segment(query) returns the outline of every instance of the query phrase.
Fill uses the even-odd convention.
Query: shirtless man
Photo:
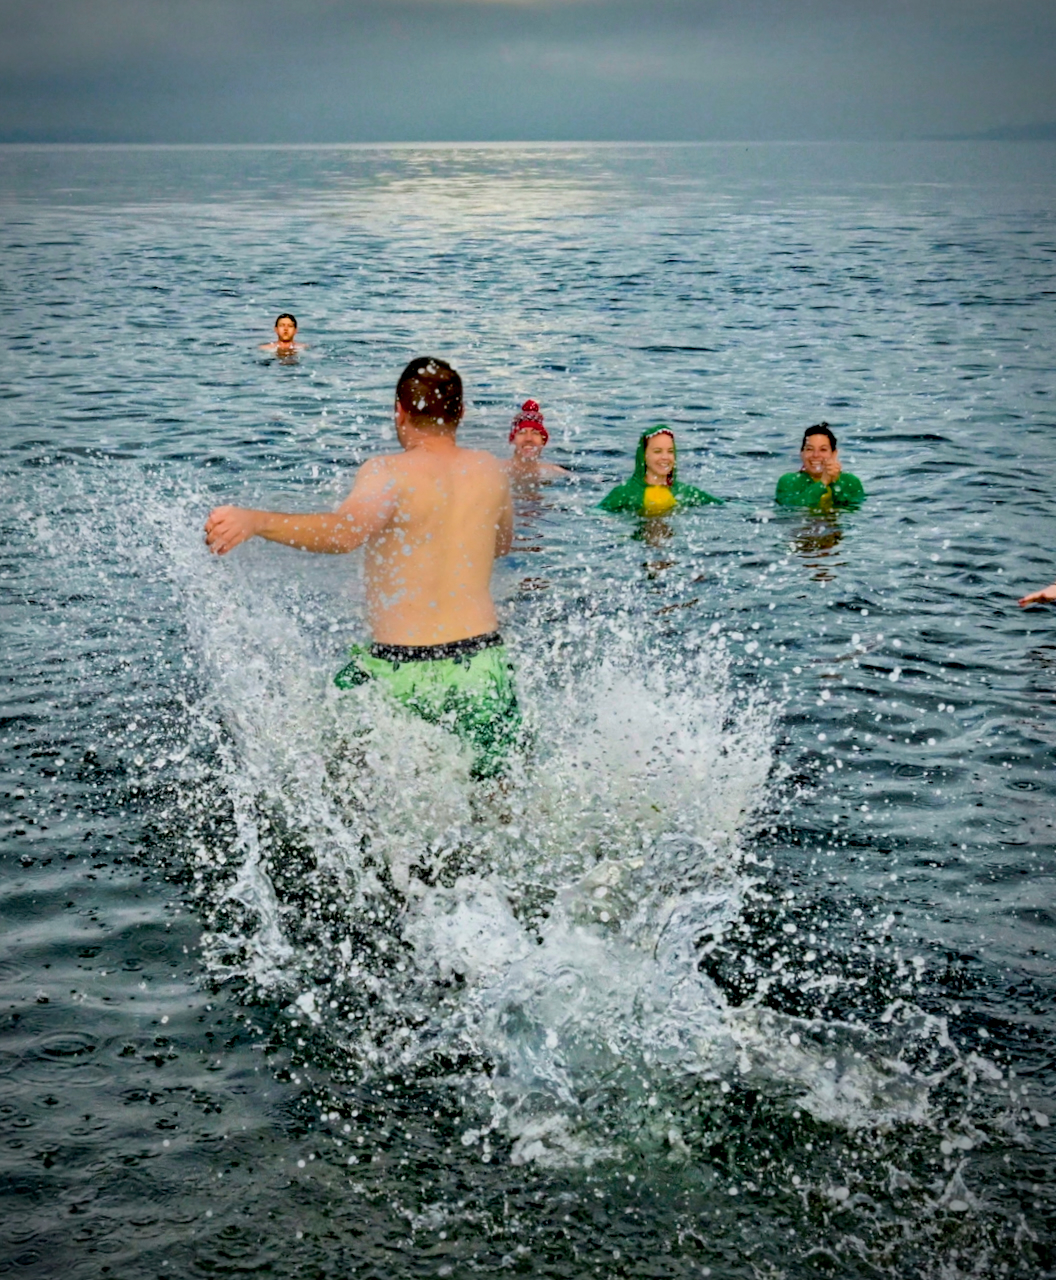
[[[303,344],[298,344],[295,340],[297,329],[297,322],[294,316],[288,313],[283,313],[277,317],[275,324],[276,342],[262,344],[261,349],[274,351],[280,355],[290,355],[303,349]]]
[[[515,489],[532,488],[538,481],[571,474],[559,465],[541,461],[541,453],[549,438],[539,404],[529,398],[512,421],[509,438],[514,448],[513,456],[502,463]]]
[[[351,660],[334,679],[344,689],[375,679],[411,711],[454,732],[474,750],[473,775],[486,778],[503,772],[503,758],[518,736],[520,713],[489,587],[493,561],[510,550],[513,526],[509,483],[498,460],[490,453],[458,447],[455,434],[463,413],[461,378],[445,361],[419,357],[406,367],[396,389],[395,427],[403,452],[375,457],[361,466],[350,494],[333,514],[286,514],[228,506],[215,508],[205,524],[207,546],[221,556],[253,536],[319,553],[346,553],[365,545],[366,604],[373,645],[352,647]]]

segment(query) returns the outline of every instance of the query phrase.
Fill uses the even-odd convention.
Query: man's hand
[[[225,554],[241,543],[255,536],[259,527],[259,511],[232,506],[221,506],[211,512],[204,526],[206,544],[213,553],[219,555]]]
[[[1038,591],[1029,594],[1020,599],[1018,603],[1021,607],[1036,603],[1051,602],[1056,602],[1056,583]]]

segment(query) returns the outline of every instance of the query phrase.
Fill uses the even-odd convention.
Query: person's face
[[[664,433],[647,440],[645,451],[645,457],[647,469],[656,476],[668,477],[673,470],[675,462],[675,448],[673,439]]]
[[[515,455],[518,459],[533,460],[538,458],[544,446],[544,437],[540,432],[532,428],[522,428],[515,434],[513,442]]]
[[[297,331],[297,327],[295,323],[288,318],[284,317],[278,320],[275,325],[275,330],[278,341],[283,344],[288,344],[292,342]]]
[[[837,451],[833,449],[827,437],[820,434],[808,436],[801,450],[801,456],[803,468],[808,474],[815,478],[819,478],[829,470],[837,459]]]

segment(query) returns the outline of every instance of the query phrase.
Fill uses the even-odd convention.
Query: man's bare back
[[[376,642],[403,645],[434,645],[495,631],[498,622],[489,589],[494,558],[507,553],[513,535],[509,483],[497,459],[489,453],[459,448],[449,438],[428,438],[406,447],[404,454],[384,456],[366,465],[344,506],[360,521],[368,509],[381,507],[390,512],[388,520],[367,539],[365,565],[368,620]]]
[[[488,453],[460,448],[455,442],[455,421],[448,430],[427,429],[397,404],[394,416],[403,452],[374,458],[361,467],[351,492],[335,513],[296,515],[227,506],[214,509],[205,524],[206,543],[215,554],[224,554],[254,536],[315,552],[344,554],[364,544],[368,619],[375,642],[396,645],[435,645],[492,632],[497,622],[489,590],[493,559],[508,552],[512,539],[512,508],[509,483],[498,460]]]

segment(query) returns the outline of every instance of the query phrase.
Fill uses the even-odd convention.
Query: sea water
[[[1056,344],[1056,146],[905,143],[898,146],[521,146],[260,149],[0,148],[3,315],[4,921],[1,1271],[29,1277],[297,1276],[1039,1277],[1053,1270],[1054,616],[1015,600],[1056,577],[1053,372]],[[263,543],[211,560],[200,527],[215,503],[326,510],[343,498],[361,461],[393,446],[392,387],[406,360],[425,352],[452,360],[467,384],[466,443],[504,453],[511,414],[530,395],[544,407],[552,457],[573,476],[519,498],[516,542],[494,585],[528,730],[504,788],[474,783],[456,739],[406,716],[373,687],[342,695],[331,679],[364,629],[359,557],[313,557]],[[662,420],[678,433],[680,477],[730,501],[650,523],[598,513],[597,500],[630,471],[637,434]],[[775,479],[795,467],[802,428],[824,418],[869,496],[861,511],[822,516],[773,507]],[[296,313],[305,350],[287,360],[261,349],[280,310]]]

